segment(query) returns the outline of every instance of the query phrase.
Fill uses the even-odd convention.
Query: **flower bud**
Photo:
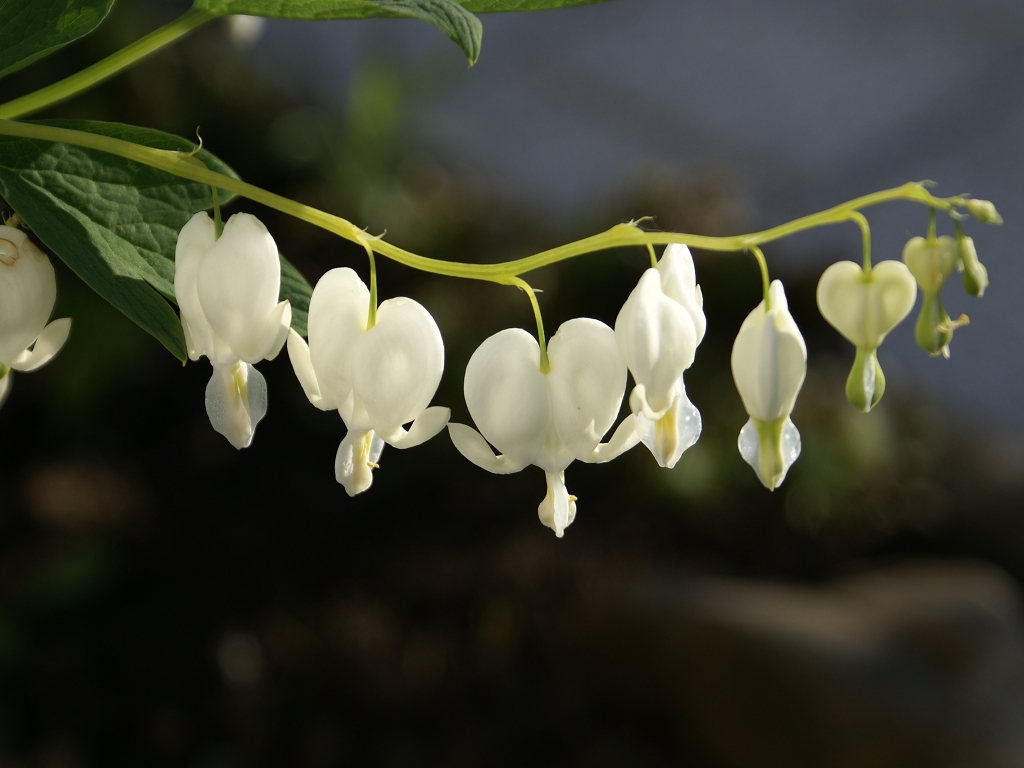
[[[949,355],[948,347],[952,334],[949,317],[942,304],[940,294],[946,281],[961,258],[960,249],[954,239],[948,236],[943,236],[934,239],[912,238],[906,245],[903,252],[903,260],[917,281],[923,293],[922,307],[915,328],[915,337],[920,347],[933,356],[938,354]]]
[[[964,237],[959,240],[960,261],[963,271],[963,283],[965,291],[970,295],[981,298],[989,283],[987,269],[979,261],[972,237]]]
[[[992,202],[986,200],[968,199],[965,203],[966,208],[980,223],[989,224],[1000,225],[1004,222]]]

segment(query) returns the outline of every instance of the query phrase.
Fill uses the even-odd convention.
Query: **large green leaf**
[[[544,10],[592,4],[607,1],[605,0],[457,0],[465,9],[474,13],[487,13]]]
[[[281,277],[280,300],[288,299],[291,304],[292,315],[291,326],[299,335],[306,337],[307,331],[309,303],[313,289],[303,275],[281,254]]]
[[[104,19],[113,5],[113,0],[0,0],[0,78],[20,69],[94,30]]]
[[[483,25],[474,15],[454,0],[195,0],[194,6],[218,14],[239,14],[299,20],[360,19],[375,17],[400,17],[414,18],[428,22],[439,28],[462,49],[472,65],[479,57]]]
[[[173,300],[174,252],[178,232],[195,212],[213,206],[210,188],[122,158],[97,151],[57,143],[0,136],[0,193],[45,245],[55,253],[93,289],[165,345],[179,360],[187,358],[181,323],[167,300]],[[196,145],[170,134],[118,124],[53,119],[42,124],[96,133],[160,149],[192,152]],[[235,176],[232,170],[211,154],[201,149],[195,156],[212,170]],[[226,203],[232,196],[221,192],[221,200]]]

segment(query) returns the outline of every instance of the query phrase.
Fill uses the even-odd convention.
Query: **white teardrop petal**
[[[257,425],[267,412],[267,390],[265,378],[252,366],[244,362],[228,366],[215,366],[212,377],[206,389],[206,409],[212,425],[217,432],[225,436],[237,450],[250,446]]]
[[[682,374],[693,362],[697,341],[696,333],[691,316],[682,306],[663,292],[658,271],[652,268],[646,271],[618,314],[615,327],[615,338],[624,359],[637,382],[644,385],[648,403],[653,410],[660,410],[670,406],[672,389]]]
[[[731,357],[733,376],[747,412],[752,417],[768,422],[789,415],[806,374],[806,347],[798,328],[790,315],[781,283],[775,280],[771,286],[772,309],[766,313],[763,300],[746,318],[735,340]]]
[[[706,329],[706,318],[703,311],[703,298],[697,285],[693,259],[688,247],[682,244],[670,244],[666,248],[657,266],[663,292],[682,306],[688,312],[694,325],[696,335],[694,344],[699,345],[704,337]]]
[[[451,440],[459,452],[468,460],[479,467],[494,474],[511,474],[522,470],[526,464],[516,464],[503,455],[495,455],[481,434],[470,427],[457,423],[448,423],[448,429]]]
[[[334,410],[331,406],[325,405],[319,387],[310,357],[308,345],[294,330],[289,330],[287,343],[289,358],[294,372],[307,397],[313,405],[324,410]]]
[[[353,350],[352,381],[355,392],[364,405],[371,424],[377,432],[387,433],[416,418],[429,404],[440,381],[444,365],[444,348],[440,332],[429,312],[418,303],[408,298],[396,298],[383,302],[377,311],[376,324],[357,339]]]
[[[323,409],[339,408],[347,422],[351,421],[353,405],[350,399],[352,386],[351,375],[353,352],[356,342],[366,328],[369,306],[369,291],[355,272],[348,268],[336,268],[325,273],[318,282],[311,296],[308,319],[308,335],[311,360],[323,399]],[[342,408],[348,399],[349,407]]]
[[[381,438],[388,444],[400,449],[410,448],[422,444],[436,435],[446,426],[450,417],[450,409],[443,407],[432,407],[424,410],[413,422],[408,431],[400,427],[391,433],[381,434]]]
[[[548,345],[550,371],[547,375],[554,426],[563,443],[575,458],[588,457],[617,418],[626,383],[627,369],[616,343],[615,333],[605,323],[589,318],[576,318],[563,323]]]
[[[581,457],[582,461],[589,463],[603,463],[608,462],[616,458],[633,447],[641,440],[637,431],[636,418],[633,414],[629,414],[618,426],[608,442],[598,444],[589,456]]]
[[[56,282],[53,268],[47,256],[21,230],[3,225],[0,228],[0,362],[8,364],[30,346],[42,332],[52,311],[56,297]]]
[[[349,430],[339,447],[336,457],[335,468],[337,481],[343,485],[348,495],[353,497],[369,489],[373,481],[373,470],[382,452],[384,443],[372,430]]]
[[[72,322],[70,318],[62,318],[48,324],[36,340],[31,350],[26,350],[8,363],[12,369],[24,372],[34,371],[49,362],[60,350],[67,339],[70,332]]]
[[[202,311],[214,333],[222,339],[238,357],[244,360],[259,360],[267,319],[278,303],[280,286],[280,262],[276,244],[264,225],[255,216],[240,213],[232,216],[225,225],[221,236],[200,260],[197,277],[197,293]]]
[[[801,451],[801,438],[795,425],[788,417],[782,425],[780,440],[780,454],[782,463],[773,477],[766,477],[762,471],[761,453],[765,448],[761,443],[757,427],[753,418],[748,421],[741,430],[738,440],[738,447],[742,457],[754,470],[762,484],[771,491],[783,482],[789,469],[799,456]]]
[[[212,331],[200,305],[197,290],[197,280],[200,261],[216,241],[214,222],[204,211],[194,215],[179,233],[176,245],[175,258],[174,291],[186,337],[190,359],[196,360],[205,355],[209,356],[213,347]]]
[[[257,362],[262,359],[271,360],[275,359],[286,342],[291,323],[291,308],[289,300],[285,300],[276,305],[267,319],[261,341],[261,347],[257,359],[247,362]]]
[[[539,370],[539,346],[535,338],[522,329],[506,329],[486,339],[473,354],[467,366],[464,384],[465,399],[470,413],[482,435],[515,465],[521,467],[543,460],[545,440],[551,420],[546,377]]]
[[[564,481],[564,472],[554,473],[546,472],[547,491],[544,499],[538,508],[538,515],[542,523],[553,530],[558,538],[563,538],[565,528],[573,522],[576,512],[576,499],[568,494]]]
[[[701,434],[702,422],[699,410],[688,400],[681,376],[676,391],[676,395],[670,408],[659,419],[650,419],[643,411],[636,414],[636,427],[639,438],[651,452],[660,466],[669,469],[673,468],[686,450],[694,445]]]

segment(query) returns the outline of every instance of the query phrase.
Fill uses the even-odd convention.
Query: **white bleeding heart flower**
[[[738,446],[741,454],[767,488],[772,491],[782,483],[790,467],[801,451],[800,435],[790,417],[797,396],[805,378],[807,356],[805,342],[790,313],[782,284],[776,280],[771,283],[769,291],[770,309],[762,301],[744,320],[733,346],[731,358],[733,377],[745,408],[750,418],[739,434]]]
[[[908,267],[900,262],[890,260],[878,263],[868,271],[850,261],[838,262],[827,268],[819,281],[816,294],[819,309],[826,320],[856,347],[856,357],[846,384],[846,396],[852,404],[863,412],[868,412],[883,396],[886,380],[875,354],[887,334],[909,314],[916,300],[917,284]]]
[[[0,405],[5,400],[10,388],[12,376],[10,369],[23,372],[34,371],[49,362],[63,346],[70,332],[71,319],[63,318],[47,323],[56,300],[56,283],[54,270],[47,256],[19,229],[0,224]]]
[[[413,299],[395,298],[385,301],[375,310],[375,324],[369,328],[370,292],[355,272],[347,267],[330,270],[318,281],[310,301],[308,321],[308,344],[293,330],[288,335],[288,350],[294,371],[311,403],[322,410],[337,410],[348,430],[336,457],[336,477],[351,497],[364,491],[372,484],[372,474],[385,444],[404,449],[423,443],[445,428],[451,411],[445,407],[427,407],[436,392],[444,368],[444,345],[439,329],[428,311]],[[412,421],[408,431],[402,426]]]
[[[692,257],[686,245],[668,245],[657,267],[648,268],[618,314],[615,325],[615,339],[625,361],[636,382],[629,401],[635,419],[638,436],[662,467],[673,468],[684,451],[695,443],[701,432],[701,416],[686,396],[683,372],[690,367],[706,329],[702,295],[696,279]]]
[[[949,358],[949,344],[955,327],[941,302],[941,290],[960,260],[960,252],[957,242],[947,235],[936,238],[913,237],[908,241],[903,251],[903,259],[920,286],[923,296],[922,306],[915,328],[915,337],[920,347],[933,356],[941,354]]]
[[[280,263],[277,245],[261,221],[249,214],[235,214],[226,222],[220,239],[216,238],[214,222],[202,211],[191,218],[179,234],[176,248],[174,285],[189,356],[193,360],[207,356],[215,369],[206,390],[206,408],[213,427],[239,449],[250,446],[257,425],[267,411],[267,390],[265,380],[254,366],[258,361],[274,359],[283,347],[291,321],[291,309],[288,301],[278,301],[280,289]]]
[[[505,329],[485,340],[473,354],[466,370],[464,389],[467,406],[480,432],[459,423],[448,424],[453,443],[465,457],[487,471],[499,474],[516,473],[532,463],[546,472],[547,494],[537,510],[541,521],[561,537],[576,514],[576,499],[565,490],[564,471],[574,460],[595,463],[609,461],[639,442],[632,414],[622,421],[607,444],[600,441],[617,417],[626,384],[626,366],[618,349],[613,330],[597,320],[578,317],[563,324],[547,345],[548,371],[542,370],[539,344],[532,335],[521,329]],[[488,441],[502,453],[494,455]]]

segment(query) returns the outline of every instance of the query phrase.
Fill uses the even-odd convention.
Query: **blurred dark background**
[[[1019,395],[1022,320],[1011,298],[1019,239],[1024,11],[1013,2],[800,2],[623,0],[581,9],[485,19],[484,54],[472,71],[436,29],[409,22],[212,24],[104,86],[46,114],[135,123],[202,139],[248,181],[344,216],[422,254],[469,262],[516,258],[647,214],[657,227],[710,235],[750,231],[909,179],[936,178],[940,195],[969,191],[994,200],[1008,223],[1002,230],[970,226],[993,283],[981,302],[963,296],[955,276],[946,291],[950,312],[972,315],[943,362],[914,348],[910,322],[897,329],[882,351],[889,387],[881,407],[863,417],[842,396],[852,350],[816,314],[813,287],[824,264],[859,254],[856,231],[816,232],[767,249],[809,346],[810,372],[793,417],[803,434],[803,454],[780,490],[767,494],[734,448],[745,415],[729,376],[728,353],[740,321],[760,297],[756,267],[744,257],[695,253],[710,329],[687,379],[705,434],[670,472],[639,448],[607,466],[572,465],[566,476],[580,513],[561,541],[535,518],[545,487],[539,469],[496,478],[464,462],[444,435],[409,452],[386,448],[371,491],[350,500],[332,476],[342,421],[308,405],[285,356],[260,366],[269,383],[271,408],[251,448],[239,453],[211,429],[203,406],[209,363],[181,365],[58,264],[58,316],[75,318],[70,343],[43,372],[17,377],[0,421],[0,752],[0,767],[445,765],[732,766],[1024,766],[1024,635],[1018,589],[1024,573],[1024,407]],[[446,341],[447,370],[435,400],[466,422],[460,379],[471,352],[487,335],[511,324],[531,328],[530,307],[516,290],[425,276],[386,262],[380,266],[381,296],[414,296],[435,315]],[[648,260],[641,249],[589,256],[535,274],[549,332],[574,315],[612,321]],[[171,19],[184,4],[122,1],[98,33],[0,83],[4,101],[73,72]],[[297,221],[239,200],[229,209],[256,212],[311,283],[333,265],[367,271],[361,250]],[[905,238],[925,231],[924,211],[901,204],[871,212],[877,258],[896,258]]]

